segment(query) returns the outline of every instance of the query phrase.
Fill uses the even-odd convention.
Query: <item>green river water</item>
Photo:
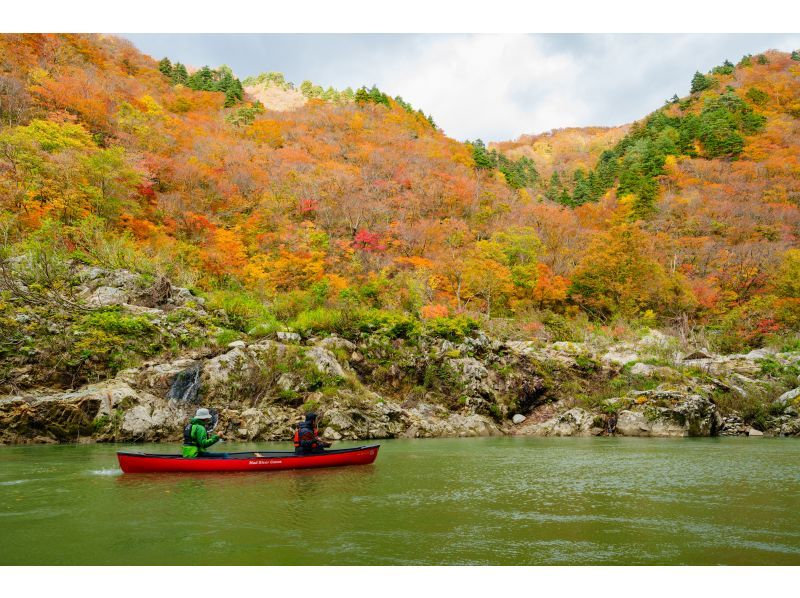
[[[0,565],[137,565],[234,564],[249,565],[604,564],[800,564],[800,442],[790,439],[730,439],[532,438],[385,440],[375,465],[287,472],[234,474],[121,474],[114,455],[123,445],[0,446]],[[167,453],[178,445],[138,445],[135,449]],[[251,450],[262,445],[226,444],[225,450]],[[287,444],[272,443],[271,450],[286,450]]]

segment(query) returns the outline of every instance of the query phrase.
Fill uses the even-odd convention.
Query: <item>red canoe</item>
[[[297,455],[293,452],[254,452],[228,453],[219,457],[203,458],[184,458],[178,455],[117,452],[120,467],[124,473],[197,472],[229,472],[268,471],[370,464],[375,461],[380,445],[372,445],[345,449],[329,450],[317,454]]]

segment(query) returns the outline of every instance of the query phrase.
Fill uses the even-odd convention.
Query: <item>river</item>
[[[494,438],[385,441],[374,465],[336,469],[237,474],[121,474],[114,454],[123,445],[0,446],[0,565],[180,565],[193,564],[314,565],[655,564],[800,565],[800,442],[791,439],[743,438],[719,439],[549,438]],[[139,445],[135,450],[168,451],[178,445]],[[225,450],[251,450],[257,445],[231,444]],[[271,443],[272,450],[286,449],[287,444]]]

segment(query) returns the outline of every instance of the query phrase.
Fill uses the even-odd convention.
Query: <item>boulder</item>
[[[601,362],[606,365],[612,365],[623,366],[632,362],[638,361],[640,357],[633,349],[625,346],[612,347],[612,348],[600,357]]]
[[[512,422],[515,424],[520,424],[526,420],[527,419],[524,415],[520,414],[515,414],[512,418]]]
[[[618,413],[615,434],[622,436],[674,437],[689,436],[687,427],[680,423],[664,417],[651,418],[640,411],[635,411],[625,410]]]
[[[334,438],[338,434],[340,438],[351,439],[382,438],[390,438],[400,436],[407,427],[408,419],[405,411],[397,404],[387,401],[382,401],[375,403],[364,402],[358,407],[350,407],[337,403],[325,410],[324,417],[324,422],[326,426],[326,437]]]
[[[296,422],[300,419],[300,413],[294,410],[277,407],[268,407],[264,409],[250,408],[242,411],[239,415],[232,418],[230,427],[235,429],[236,434],[243,439],[250,440],[271,441],[288,440],[292,438]]]
[[[581,355],[587,353],[588,351],[585,343],[580,342],[562,341],[550,343],[549,348],[572,355]]]
[[[581,408],[573,408],[546,421],[532,426],[525,430],[525,434],[536,436],[590,436],[602,434],[603,429],[598,420],[597,422],[598,417]]]
[[[447,435],[460,436],[493,436],[502,435],[502,432],[496,424],[491,420],[484,416],[476,414],[467,415],[457,414],[452,414],[447,421],[447,425],[449,428]]]
[[[489,372],[483,363],[472,357],[447,359],[448,365],[454,369],[458,374],[467,394],[478,397],[491,396],[493,393],[488,383],[489,376]]]
[[[341,349],[346,350],[349,354],[356,350],[356,345],[347,340],[334,335],[333,336],[327,337],[321,340],[318,345],[328,350]]]
[[[232,374],[239,372],[249,367],[250,355],[242,348],[237,347],[227,352],[206,361],[203,366],[203,380],[211,386],[223,384],[227,383]]]
[[[777,398],[774,402],[775,405],[781,407],[785,409],[799,402],[800,402],[800,386],[784,393]]]
[[[709,351],[700,349],[702,350],[697,350],[682,358],[685,361],[693,361],[711,359],[712,357]]]
[[[284,342],[291,343],[298,343],[302,340],[300,334],[294,332],[278,331],[276,334],[277,339]]]
[[[737,415],[734,414],[723,417],[721,423],[718,433],[721,436],[738,436],[747,434],[749,427],[744,422],[742,418]]]
[[[636,405],[622,411],[617,415],[616,434],[624,436],[648,436],[661,437],[684,436],[711,436],[716,434],[723,423],[714,403],[707,398],[696,394],[687,394],[680,391],[655,390],[630,393],[635,399]]]
[[[750,437],[763,437],[764,433],[756,429],[751,427],[746,434]]]
[[[211,392],[234,379],[241,379],[253,374],[259,374],[260,370],[271,371],[276,365],[276,361],[285,354],[286,346],[269,340],[263,340],[245,347],[237,346],[222,354],[205,361],[202,368],[202,380]]]
[[[124,304],[128,302],[129,298],[129,294],[120,288],[108,286],[101,286],[93,291],[87,300],[87,305],[94,307],[100,307]]]
[[[343,368],[331,351],[320,346],[316,346],[306,351],[305,356],[310,359],[319,372],[334,376],[345,377],[345,372]]]
[[[760,349],[756,349],[751,351],[743,356],[747,359],[754,360],[765,359],[773,356],[776,352],[775,350],[767,348],[762,348]]]
[[[184,358],[165,363],[155,364],[124,370],[118,373],[116,379],[124,382],[134,388],[143,390],[160,397],[166,397],[176,377],[182,372],[194,367],[199,366],[200,362],[194,359]]]
[[[121,422],[119,439],[130,441],[152,441],[174,439],[178,438],[190,413],[174,406],[152,395],[145,393],[139,393],[139,403],[125,412]]]
[[[675,370],[669,367],[663,366],[658,366],[637,362],[631,368],[630,373],[635,376],[672,380],[680,378],[680,374]]]
[[[674,337],[670,337],[655,329],[651,329],[638,341],[640,345],[649,348],[656,349],[668,347],[674,341]]]
[[[0,442],[22,442],[34,438],[47,438],[60,442],[75,442],[82,436],[89,436],[95,431],[94,423],[102,407],[109,401],[113,401],[117,394],[112,392],[112,398],[100,389],[40,395],[11,396],[0,399]]]

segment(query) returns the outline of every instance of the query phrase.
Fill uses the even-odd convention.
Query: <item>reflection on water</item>
[[[800,442],[784,439],[550,439],[496,438],[385,441],[377,462],[370,466],[265,473],[121,474],[114,454],[120,447],[104,445],[0,447],[0,519],[5,540],[0,545],[0,564],[711,564],[800,564],[800,470]],[[169,452],[178,446],[144,445],[135,450]],[[227,450],[254,450],[257,445],[241,444]]]

